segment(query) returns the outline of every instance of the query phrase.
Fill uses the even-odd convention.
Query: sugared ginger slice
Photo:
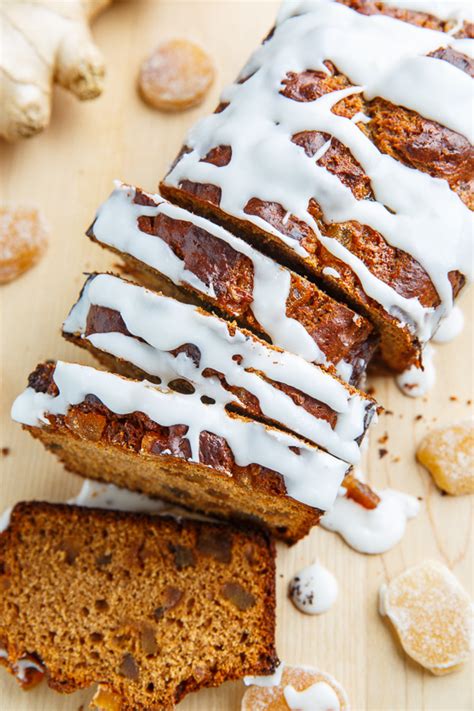
[[[89,708],[95,711],[120,711],[121,707],[121,698],[99,685],[97,690],[93,698],[90,703]]]
[[[47,246],[48,232],[40,212],[34,208],[21,207],[12,209],[1,206],[0,211],[0,283],[6,283],[12,281],[35,265],[43,254]]]
[[[380,590],[380,612],[390,620],[406,653],[418,663],[437,675],[447,674],[453,671],[469,657],[473,636],[473,609],[470,597],[447,567],[435,561],[426,561],[408,569],[387,585],[383,585]]]
[[[241,711],[288,711],[292,709],[310,708],[314,711],[349,711],[350,707],[346,692],[332,676],[325,672],[309,667],[297,667],[285,666],[279,684],[265,687],[254,685],[249,687],[242,700]]]
[[[417,451],[417,460],[429,471],[438,487],[452,495],[474,494],[474,425],[472,421],[466,421],[446,427],[434,430],[423,439]]]
[[[141,95],[148,104],[156,108],[167,111],[179,111],[198,105],[203,99],[213,81],[215,72],[213,62],[207,53],[198,45],[187,39],[173,39],[159,45],[143,63],[140,70],[138,84]]]

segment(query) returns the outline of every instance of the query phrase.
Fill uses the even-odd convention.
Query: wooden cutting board
[[[87,354],[60,340],[59,328],[83,281],[83,272],[112,268],[114,260],[83,236],[100,202],[107,196],[116,177],[153,191],[177,152],[188,126],[215,106],[220,88],[231,80],[271,26],[277,6],[275,2],[194,2],[147,0],[116,2],[96,23],[93,32],[106,57],[108,70],[105,92],[99,99],[80,105],[63,91],[56,91],[52,124],[44,134],[12,146],[0,145],[3,200],[15,204],[37,204],[43,211],[53,229],[48,253],[39,266],[13,284],[0,288],[2,373],[0,447],[9,447],[9,455],[1,457],[0,501],[2,509],[21,499],[64,500],[80,490],[81,478],[68,473],[9,418],[10,403],[26,384],[26,377],[40,359],[58,358],[91,364]],[[318,529],[294,547],[278,546],[278,617],[277,644],[280,657],[288,662],[315,665],[333,674],[347,689],[354,709],[454,711],[473,708],[472,673],[470,667],[446,677],[434,677],[404,657],[377,611],[378,587],[408,566],[429,557],[446,563],[468,589],[472,587],[472,497],[456,498],[441,496],[414,458],[416,444],[428,429],[472,415],[467,401],[473,398],[472,293],[466,292],[460,301],[466,317],[465,331],[455,343],[436,347],[437,384],[428,397],[415,401],[401,395],[390,377],[371,380],[379,400],[392,414],[383,415],[372,433],[366,473],[374,486],[398,488],[423,498],[420,515],[409,523],[403,542],[383,556],[364,556],[350,549],[337,535]],[[166,116],[146,107],[136,94],[135,81],[140,60],[161,38],[186,35],[200,40],[216,60],[220,75],[205,104],[194,111]],[[339,581],[340,595],[334,607],[323,616],[308,617],[296,611],[286,597],[288,581],[295,572],[317,559],[333,571]],[[6,672],[0,671],[0,711],[77,711],[91,696],[91,691],[60,697],[43,685],[26,694]],[[238,711],[243,689],[241,683],[230,683],[217,690],[202,691],[187,698],[180,707],[185,711]],[[380,459],[378,438],[388,432],[387,455]]]

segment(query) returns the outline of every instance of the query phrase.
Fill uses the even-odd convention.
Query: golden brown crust
[[[227,442],[211,432],[203,431],[200,437],[200,462],[190,461],[191,452],[185,426],[179,423],[170,427],[161,426],[139,411],[124,416],[113,413],[93,396],[88,396],[83,402],[70,407],[66,415],[48,416],[49,426],[40,427],[24,427],[62,461],[68,469],[81,475],[145,493],[200,512],[222,518],[253,521],[269,528],[275,536],[289,542],[294,542],[305,535],[319,520],[322,512],[288,497],[282,474],[256,464],[238,466]],[[29,386],[37,391],[57,395],[57,387],[53,379],[54,363],[40,364],[29,379]],[[229,417],[241,417],[230,413]]]
[[[250,674],[272,673],[277,661],[274,644],[275,586],[274,546],[265,534],[252,529],[238,529],[212,524],[174,520],[167,518],[40,503],[23,503],[15,506],[8,529],[0,535],[0,585],[3,591],[0,601],[0,637],[9,655],[10,669],[23,656],[34,653],[44,666],[49,686],[66,694],[97,682],[120,699],[120,711],[142,708],[170,708],[188,692]],[[200,629],[199,650],[195,648],[189,628]],[[34,579],[35,589],[24,583]]]

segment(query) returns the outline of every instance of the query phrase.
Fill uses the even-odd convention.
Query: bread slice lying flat
[[[122,711],[172,708],[186,693],[247,675],[272,673],[277,662],[274,644],[275,608],[275,569],[273,545],[263,532],[195,521],[179,521],[163,517],[34,502],[18,504],[13,510],[9,526],[0,536],[0,660],[23,681],[28,680],[30,669],[46,677],[50,688],[67,693],[99,683],[102,691]]]

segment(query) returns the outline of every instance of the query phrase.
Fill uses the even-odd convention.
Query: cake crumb
[[[380,460],[388,454],[388,450],[384,448],[379,448],[378,452],[379,456]]]
[[[1,450],[1,455],[5,457],[9,455],[11,451],[10,447],[2,447]]]

